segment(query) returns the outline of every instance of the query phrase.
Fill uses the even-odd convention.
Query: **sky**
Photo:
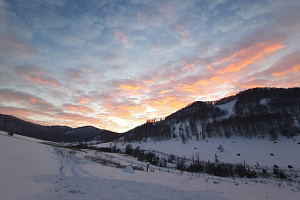
[[[88,125],[117,132],[123,132],[142,124],[148,119],[164,117],[195,101],[209,101],[219,99],[253,87],[300,87],[300,0],[253,0],[249,1],[233,0],[95,0],[0,0],[0,113],[12,115],[28,121],[45,125],[65,125],[75,127]]]

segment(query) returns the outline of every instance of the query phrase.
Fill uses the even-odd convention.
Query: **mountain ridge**
[[[56,125],[52,126],[45,126],[26,121],[13,116],[9,115],[0,114],[0,130],[12,133],[34,138],[44,140],[55,142],[89,142],[93,141],[98,142],[105,142],[113,140],[123,135],[110,131],[101,129],[91,126],[85,126],[81,127],[73,128],[66,126],[60,126]]]
[[[230,137],[235,135],[249,138],[254,137],[264,137],[269,136],[271,140],[276,140],[279,135],[283,135],[288,137],[292,137],[296,134],[300,133],[300,87],[293,88],[254,88],[242,91],[234,95],[214,101],[196,101],[158,121],[154,120],[147,120],[147,122],[124,133],[117,133],[107,130],[99,129],[92,126],[86,126],[74,128],[66,126],[44,126],[19,119],[13,116],[0,114],[0,130],[14,133],[39,139],[57,142],[89,142],[91,141],[104,142],[112,141],[119,138],[125,142],[129,142],[145,140],[149,138],[156,140],[167,140],[173,138],[180,140],[184,143],[190,140],[204,140],[210,137]]]
[[[279,135],[283,135],[288,137],[292,137],[300,132],[300,88],[252,88],[238,93],[238,94],[215,101],[196,101],[181,109],[169,115],[163,120],[157,122],[149,120],[144,124],[126,132],[124,136],[123,140],[127,142],[146,140],[149,138],[156,140],[165,140],[173,138],[180,140],[184,143],[189,140],[198,140],[213,137],[221,137],[242,136],[247,138],[256,137],[270,137],[271,140],[276,140]]]

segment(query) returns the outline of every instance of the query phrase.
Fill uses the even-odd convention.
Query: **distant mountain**
[[[300,133],[300,88],[291,88],[287,89],[279,88],[255,88],[240,92],[236,95],[221,99],[217,101],[209,101],[205,102],[199,101],[195,102],[180,110],[168,116],[163,120],[149,120],[144,124],[131,130],[126,132],[122,140],[130,142],[135,141],[147,140],[147,138],[151,138],[155,140],[165,140],[173,138],[185,142],[189,140],[204,140],[211,137],[223,137],[240,136],[248,138],[254,137],[263,138],[268,137],[272,140],[276,140],[279,135],[288,137],[292,137]]]
[[[106,130],[103,130],[90,126],[81,127],[77,128],[73,128],[65,126],[43,126],[19,119],[13,116],[0,114],[0,130],[9,132],[21,135],[38,139],[56,142],[89,142],[93,141],[98,142],[106,142],[111,141],[118,138],[122,136],[122,134],[120,134]]]

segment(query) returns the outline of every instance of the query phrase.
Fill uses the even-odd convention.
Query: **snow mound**
[[[134,173],[134,171],[132,167],[133,166],[126,166],[123,170],[124,173]]]

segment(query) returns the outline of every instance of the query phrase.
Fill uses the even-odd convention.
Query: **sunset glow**
[[[149,119],[164,117],[195,101],[216,100],[252,87],[300,87],[300,41],[299,37],[300,23],[300,0],[283,0],[238,1],[232,0],[193,0],[187,1],[179,0],[139,1],[135,0],[115,1],[78,0],[32,1],[0,0],[0,113],[13,115],[22,119],[46,125],[65,125],[73,127],[89,125],[118,132],[124,132],[145,122]]]

